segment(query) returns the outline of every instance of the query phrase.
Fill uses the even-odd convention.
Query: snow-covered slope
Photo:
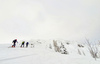
[[[18,44],[17,43],[16,48],[7,48],[12,45],[8,44],[0,44],[0,64],[100,64],[100,60],[99,58],[95,60],[90,54],[87,48],[88,47],[83,46],[85,47],[78,47],[77,44],[74,43],[66,44],[66,42],[62,42],[64,46],[65,47],[67,52],[69,53],[67,54],[62,54],[59,52],[55,52],[54,48],[53,43],[50,39],[49,41],[41,41],[35,42],[37,41],[31,42],[31,43],[29,46],[28,48],[20,48],[20,44]],[[57,42],[58,44],[58,46],[60,46],[61,42]],[[31,44],[35,44],[34,45],[34,47],[30,47],[33,46]],[[51,46],[52,48],[49,47]]]

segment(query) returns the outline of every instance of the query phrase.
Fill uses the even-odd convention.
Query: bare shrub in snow
[[[84,56],[85,56],[85,55],[84,51],[82,51]]]
[[[78,48],[78,52],[81,56],[81,53],[79,49]]]
[[[83,45],[79,44],[78,43],[78,47],[85,47]]]
[[[81,55],[85,55],[84,51],[81,49],[84,47],[79,47],[78,50],[78,54]]]
[[[95,46],[97,45],[94,45],[92,46],[88,39],[86,39],[88,47],[88,49],[92,57],[95,58],[96,61],[96,58],[99,58],[98,52],[99,52],[97,47]]]

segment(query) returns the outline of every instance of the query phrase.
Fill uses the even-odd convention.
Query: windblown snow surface
[[[18,43],[15,48],[10,48],[11,44],[0,44],[0,64],[100,64],[100,60],[98,57],[95,61],[94,57],[93,59],[89,52],[86,46],[85,46],[82,48],[78,47],[76,43],[71,43],[67,45],[68,44],[64,44],[65,48],[66,47],[68,54],[62,54],[58,52],[55,52],[55,51],[52,44],[54,43],[52,42],[45,42],[41,43],[43,42],[39,43],[35,42],[34,45],[34,47],[31,46],[33,45],[29,45],[29,46],[28,48],[24,47],[25,48],[20,48],[20,44]],[[52,49],[49,48],[49,46],[51,43]],[[80,50],[80,54],[79,54],[78,50]],[[84,55],[83,53],[84,51]]]

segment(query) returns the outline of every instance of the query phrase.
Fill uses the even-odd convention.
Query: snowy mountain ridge
[[[91,55],[89,50],[91,50],[88,45],[78,44],[80,43],[75,43],[67,41],[55,40],[32,40],[28,42],[30,43],[27,49],[25,46],[24,48],[20,48],[20,43],[16,44],[16,47],[14,48],[7,48],[12,45],[10,44],[0,44],[0,64],[67,64],[65,63],[72,64],[99,64],[100,60],[99,57],[100,59],[99,55],[100,52],[96,52],[99,54],[96,54],[97,56],[96,58]],[[98,50],[100,50],[99,45],[97,46]]]

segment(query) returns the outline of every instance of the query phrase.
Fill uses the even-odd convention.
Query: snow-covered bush
[[[58,46],[57,41],[53,40],[53,43],[55,51],[60,53],[63,54],[68,54],[68,51],[67,53],[66,49],[62,43]]]
[[[50,45],[49,43],[49,48],[52,49],[51,43]]]
[[[60,49],[60,53],[64,54],[68,54],[68,52],[66,50],[65,46],[61,43]]]
[[[60,49],[58,45],[57,46],[57,41],[53,40],[53,42],[54,48],[56,52],[60,52]]]

